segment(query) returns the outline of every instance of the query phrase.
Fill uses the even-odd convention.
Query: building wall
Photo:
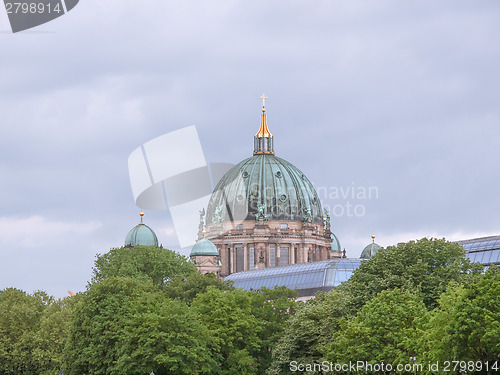
[[[331,245],[330,232],[324,230],[323,225],[316,223],[310,223],[298,221],[282,221],[278,220],[262,221],[247,220],[240,223],[225,222],[219,225],[207,225],[207,236],[216,246],[219,252],[222,265],[221,275],[224,276],[241,271],[323,260],[341,256],[341,252],[331,252]]]
[[[217,256],[195,255],[190,257],[194,263],[197,269],[203,274],[212,273],[216,274],[218,277],[222,273],[220,272],[221,268],[218,264]]]

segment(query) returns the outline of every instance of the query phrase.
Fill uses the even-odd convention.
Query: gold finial
[[[267,98],[264,93],[260,98],[263,100],[263,105],[261,117],[261,122],[259,131],[255,134],[254,139],[254,155],[259,154],[274,154],[274,147],[273,136],[270,132],[267,126],[267,117],[265,111],[265,101]]]
[[[266,137],[264,138],[268,138],[272,137],[272,135],[268,129],[267,124],[267,120],[265,112],[265,100],[269,97],[266,97],[264,93],[260,98],[261,98],[263,102],[263,106],[261,118],[261,125],[259,130],[256,135],[256,137],[261,138]]]
[[[143,219],[144,213],[141,209],[140,215],[141,219],[141,225],[143,223]]]
[[[261,97],[259,98],[261,98],[263,103],[262,108],[263,106],[262,111],[263,112],[265,112],[265,100],[269,98],[267,97],[266,97],[264,93],[263,93]]]
[[[375,236],[376,235],[373,235],[371,237],[374,244]]]

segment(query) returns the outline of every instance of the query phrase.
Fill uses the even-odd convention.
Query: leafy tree
[[[451,329],[451,339],[453,346],[455,356],[461,360],[472,361],[476,360],[487,361],[493,361],[498,360],[498,355],[500,352],[500,271],[498,266],[491,266],[486,272],[484,276],[477,279],[476,282],[466,285],[464,294],[456,308],[455,313],[450,321]]]
[[[38,370],[37,375],[52,375],[57,373],[63,368],[64,360],[64,350],[69,333],[69,328],[72,320],[73,306],[74,299],[70,297],[64,299],[56,300],[44,309],[40,317],[40,323],[38,331],[35,334],[33,339],[34,349],[32,354]]]
[[[327,293],[317,293],[315,299],[308,300],[306,303],[297,303],[295,314],[291,315],[282,334],[273,352],[273,362],[268,374],[290,374],[289,366],[291,361],[296,361],[303,364],[319,363],[324,353],[324,347],[331,342],[333,333],[340,329],[339,322],[347,313],[348,296],[342,286]]]
[[[130,301],[136,300],[144,293],[155,291],[152,283],[138,279],[119,277],[107,277],[107,278],[90,286],[86,292],[76,296],[74,319],[70,331],[70,335],[66,353],[66,363],[65,374],[110,374],[114,373],[113,369],[118,358],[118,351],[121,336],[124,331],[124,317],[128,315]]]
[[[108,277],[116,276],[149,279],[159,288],[163,288],[166,283],[176,275],[188,275],[197,271],[194,264],[185,257],[171,250],[155,247],[138,246],[131,248],[125,247],[113,249],[107,253],[102,255],[97,255],[94,265],[92,279],[89,286]]]
[[[346,285],[352,298],[351,311],[352,316],[369,300],[383,290],[397,288],[405,289],[419,294],[429,310],[436,307],[438,298],[446,289],[449,283],[453,281],[463,283],[470,277],[469,273],[479,273],[482,269],[482,265],[472,264],[465,256],[465,252],[461,246],[455,243],[448,242],[443,239],[430,239],[424,238],[416,242],[412,241],[382,249],[368,261],[362,263],[358,270],[356,270]]]
[[[147,374],[153,369],[156,375],[170,374],[207,374],[212,372],[216,366],[215,360],[210,356],[210,337],[207,330],[201,323],[195,311],[181,301],[168,299],[164,295],[157,293],[146,293],[130,309],[129,314],[125,319],[125,329],[118,352],[119,357],[116,366],[120,374]]]
[[[432,363],[439,362],[449,361],[454,359],[453,350],[453,344],[449,330],[449,325],[455,314],[457,306],[465,291],[465,287],[456,283],[450,283],[448,289],[442,294],[438,300],[438,305],[439,306],[417,321],[418,333],[415,343],[417,350],[417,356],[422,358],[424,362],[428,361]]]
[[[331,362],[342,363],[365,361],[372,364],[391,363],[395,366],[399,363],[406,364],[410,356],[416,356],[414,344],[418,333],[416,323],[417,319],[428,314],[425,306],[419,297],[406,291],[396,288],[383,291],[367,302],[355,317],[351,319],[347,318],[342,321],[340,330],[335,333],[332,341],[325,353],[325,358]]]
[[[210,373],[215,366],[215,362],[209,355],[210,337],[198,318],[197,312],[181,301],[168,299],[162,292],[158,291],[152,282],[135,278],[115,277],[108,277],[90,286],[86,292],[77,296],[74,318],[66,353],[67,363],[65,374],[99,374],[115,375],[149,373],[153,370],[157,375],[170,374]]]
[[[221,290],[210,286],[205,293],[198,294],[191,305],[198,311],[203,322],[208,329],[213,341],[214,348],[212,353],[219,365],[220,373],[226,375],[239,374],[243,375],[259,373],[259,349],[262,345],[260,334],[263,330],[263,321],[254,316],[252,294],[241,289]]]
[[[40,326],[40,319],[43,312],[47,305],[48,305],[54,300],[43,292],[36,292],[32,295],[17,289],[10,288],[3,290],[0,294],[0,373],[7,375],[14,374],[37,374],[39,369],[35,358],[33,358],[33,352],[36,348],[34,338]]]
[[[173,299],[176,298],[190,304],[198,294],[205,292],[209,286],[222,290],[229,290],[233,288],[231,282],[227,281],[221,281],[214,273],[203,274],[200,272],[193,272],[186,275],[182,274],[173,276],[171,280],[164,286],[164,292],[166,296]]]
[[[283,286],[272,289],[265,288],[251,292],[253,313],[262,323],[262,329],[259,333],[261,344],[256,353],[257,358],[259,358],[258,365],[259,373],[262,373],[271,366],[272,360],[272,353],[278,341],[281,337],[287,325],[288,320],[295,311],[297,302],[294,301],[299,293]]]
[[[429,321],[421,321],[421,333],[418,342],[419,350],[424,359],[432,363],[456,360],[461,361],[471,361],[492,362],[499,360],[497,356],[500,351],[500,274],[498,266],[491,266],[484,275],[475,278],[468,284],[462,286],[452,285],[442,295],[439,300],[439,307],[431,312]],[[487,373],[485,366],[482,370],[476,369],[475,373]]]

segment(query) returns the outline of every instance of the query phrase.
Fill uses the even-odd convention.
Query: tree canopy
[[[369,261],[363,262],[346,284],[348,292],[351,296],[351,306],[353,314],[357,311],[368,301],[380,292],[387,289],[400,288],[420,295],[428,309],[436,307],[438,298],[446,289],[450,282],[464,283],[471,273],[478,273],[483,269],[482,265],[471,263],[465,256],[465,252],[461,246],[455,243],[449,242],[444,239],[430,239],[424,238],[417,241],[410,241],[406,243],[388,247],[377,252]]]
[[[341,329],[334,333],[329,346],[326,351],[325,359],[337,363],[346,363],[360,361],[365,361],[372,364],[389,363],[395,366],[399,363],[404,364],[408,363],[408,358],[416,355],[416,349],[414,343],[418,335],[417,326],[417,320],[428,313],[420,297],[398,288],[384,290],[368,301],[353,319],[345,318],[341,323]]]
[[[85,293],[78,296],[66,355],[73,360],[64,373],[71,374],[124,374],[149,373],[153,371],[158,375],[177,373],[206,373],[215,366],[215,362],[209,355],[210,340],[207,331],[198,318],[197,314],[181,301],[169,299],[161,292],[156,290],[152,282],[136,278],[116,277],[109,277],[92,285]]]
[[[70,304],[69,299],[57,300],[49,296],[44,292],[37,292],[30,294],[17,289],[10,288],[0,291],[0,373],[5,375],[18,374],[50,374],[57,373],[61,368],[63,361],[63,350],[67,333],[67,324],[70,314]]]
[[[126,247],[112,249],[109,252],[102,255],[97,255],[92,272],[91,285],[108,277],[116,276],[149,279],[159,288],[163,288],[167,282],[171,280],[175,275],[181,275],[186,276],[197,271],[193,263],[183,256],[173,251],[159,247],[136,246],[132,248]]]
[[[296,302],[297,293],[282,287],[248,292],[234,287],[212,274],[202,276],[186,258],[166,249],[145,247],[113,249],[109,253],[97,256],[92,278],[85,291],[73,297],[57,300],[42,292],[28,293],[15,289],[0,290],[0,374],[53,375],[63,368],[66,375],[93,375],[178,374],[289,374],[291,361],[304,364],[320,363],[325,360],[335,363],[364,360],[370,363],[408,363],[408,358],[415,356],[421,364],[450,360],[490,362],[489,374],[500,350],[500,271],[493,265],[486,271],[465,259],[463,250],[455,244],[435,239],[424,239],[381,250],[361,266],[347,282],[327,293],[317,293],[316,298],[305,302]],[[486,367],[473,372],[488,374]],[[436,373],[424,367],[423,374]],[[320,374],[321,370],[313,370],[307,374]]]

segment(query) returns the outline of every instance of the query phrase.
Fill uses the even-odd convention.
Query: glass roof
[[[469,258],[471,262],[479,262],[485,264],[500,264],[500,249],[493,249],[495,250],[478,251],[467,253],[467,257]]]
[[[466,240],[462,241],[457,241],[467,252],[467,257],[473,262],[479,262],[485,264],[500,264],[500,236],[492,236],[488,237]]]
[[[272,288],[276,286],[285,286],[290,289],[305,289],[327,287],[336,287],[342,282],[348,280],[354,271],[361,263],[360,259],[337,258],[323,261],[299,264],[280,267],[267,268],[260,270],[244,271],[227,276],[224,280],[233,280],[235,288],[240,288],[248,290],[255,290],[263,287]]]
[[[492,236],[494,237],[489,237],[467,240],[461,241],[457,241],[465,250],[470,251],[487,250],[496,249],[500,249],[500,236]]]

